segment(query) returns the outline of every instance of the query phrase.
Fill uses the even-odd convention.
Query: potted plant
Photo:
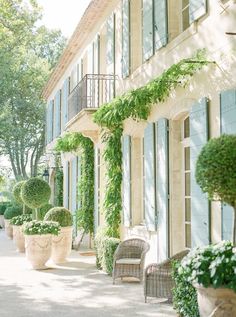
[[[21,181],[17,183],[16,183],[13,188],[13,191],[12,191],[14,199],[15,199],[18,204],[23,205],[23,215],[25,212],[25,205],[22,199],[21,194],[22,186],[24,185],[25,181]]]
[[[67,209],[63,207],[54,207],[47,212],[44,218],[44,220],[49,221],[54,221],[58,222],[61,227],[60,233],[58,236],[54,236],[52,239],[52,253],[51,257],[54,263],[61,263],[65,262],[67,258],[71,251],[72,243],[72,225],[73,221],[71,212]]]
[[[44,205],[39,209],[38,215],[39,219],[40,220],[44,220],[44,218],[46,214],[49,210],[53,208],[53,205],[49,203],[48,203]]]
[[[230,241],[222,241],[220,243],[194,249],[183,259],[178,269],[179,274],[186,276],[187,281],[191,283],[197,289],[198,303],[200,315],[202,317],[217,316],[236,316],[236,273],[235,275],[236,267],[236,249]]]
[[[3,228],[5,227],[4,218],[4,213],[9,204],[9,202],[1,202],[0,205],[0,227]]]
[[[13,238],[13,228],[11,224],[10,223],[10,219],[12,219],[14,217],[22,214],[22,210],[23,211],[21,206],[13,205],[9,205],[6,209],[4,213],[5,230],[8,237],[11,239]]]
[[[25,240],[24,235],[22,230],[22,226],[25,222],[29,222],[32,221],[32,215],[30,214],[24,214],[14,217],[10,220],[10,224],[12,225],[13,229],[13,240],[15,243],[18,251],[22,253],[25,252]]]
[[[197,160],[196,171],[196,179],[203,192],[207,193],[210,200],[219,200],[232,206],[234,210],[234,215],[232,239],[233,243],[225,242],[227,244],[219,245],[219,249],[215,246],[210,246],[207,250],[203,249],[204,254],[197,258],[199,262],[203,262],[201,274],[206,278],[211,277],[211,280],[199,280],[200,283],[194,283],[198,293],[198,303],[201,316],[208,316],[212,311],[209,314],[204,312],[213,308],[212,303],[215,302],[215,310],[219,304],[219,309],[223,309],[222,303],[225,302],[226,296],[228,301],[234,301],[236,289],[228,286],[230,282],[224,274],[224,272],[217,269],[219,265],[218,261],[227,263],[225,270],[225,274],[229,276],[236,285],[235,275],[236,276],[235,250],[236,236],[236,149],[236,135],[222,135],[221,137],[212,139],[203,147]],[[234,268],[234,276],[229,273],[230,268]],[[206,258],[209,251],[209,261],[205,265]],[[227,256],[227,252],[233,252],[231,256]],[[217,281],[212,280],[216,274]],[[233,251],[227,251],[229,247]],[[209,309],[206,307],[209,303]],[[197,251],[201,254],[202,251]],[[217,257],[214,256],[214,251]],[[227,257],[227,262],[224,261]],[[220,299],[220,294],[223,297]],[[229,316],[235,316],[233,314]]]
[[[31,264],[33,269],[40,270],[48,268],[45,265],[49,259],[51,255],[52,243],[52,235],[58,235],[60,228],[59,224],[57,222],[45,221],[40,221],[34,220],[30,222],[24,223],[23,228],[23,232],[25,236],[26,257]]]

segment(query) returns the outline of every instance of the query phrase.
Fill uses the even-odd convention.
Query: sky
[[[45,26],[51,29],[61,29],[63,35],[69,38],[72,34],[85,10],[90,2],[90,0],[37,0],[38,4],[43,8],[43,19],[42,21]]]

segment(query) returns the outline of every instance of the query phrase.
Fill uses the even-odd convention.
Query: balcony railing
[[[115,86],[114,88],[115,82],[115,75],[97,74],[86,74],[83,78],[71,92],[68,99],[68,119],[70,120],[74,117],[83,109],[93,108],[97,108],[101,105],[110,101],[114,96]]]

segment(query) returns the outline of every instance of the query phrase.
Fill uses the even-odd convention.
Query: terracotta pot
[[[50,234],[45,234],[43,235],[24,235],[25,237],[25,243],[26,257],[31,264],[33,268],[34,269],[38,270],[47,269],[45,265],[46,263],[49,259],[51,255],[52,245],[52,235]]]
[[[5,227],[4,218],[4,216],[2,215],[0,215],[0,225],[3,229]]]
[[[10,225],[10,220],[6,219],[4,219],[5,226],[5,230],[7,235],[10,239],[13,239],[13,228],[11,224]]]
[[[55,236],[55,234],[52,238],[52,252],[51,259],[52,259],[54,263],[61,263],[65,262],[71,251],[72,245],[72,232],[73,228],[71,227],[62,227],[58,236]]]
[[[236,293],[232,290],[225,288],[218,288],[218,289],[202,287],[198,285],[194,285],[197,291],[199,310],[201,317],[231,317],[236,316]]]
[[[19,252],[24,253],[25,251],[25,240],[24,235],[22,231],[22,226],[19,226],[13,225],[13,241],[15,242],[17,249]]]

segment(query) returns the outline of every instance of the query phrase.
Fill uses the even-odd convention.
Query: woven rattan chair
[[[188,254],[189,250],[185,250],[178,253],[166,260],[159,264],[153,263],[155,264],[150,264],[146,267],[144,275],[144,290],[145,302],[147,301],[147,297],[167,298],[169,302],[172,302],[172,290],[174,286],[174,281],[171,275],[172,270],[172,266],[171,262],[174,260],[181,260]]]
[[[124,241],[119,244],[114,255],[113,270],[113,284],[115,284],[115,279],[119,277],[123,278],[124,277],[133,277],[138,278],[141,282],[143,278],[144,264],[145,256],[149,248],[149,244],[145,241],[141,239],[135,238],[131,238],[133,239],[128,239]]]

